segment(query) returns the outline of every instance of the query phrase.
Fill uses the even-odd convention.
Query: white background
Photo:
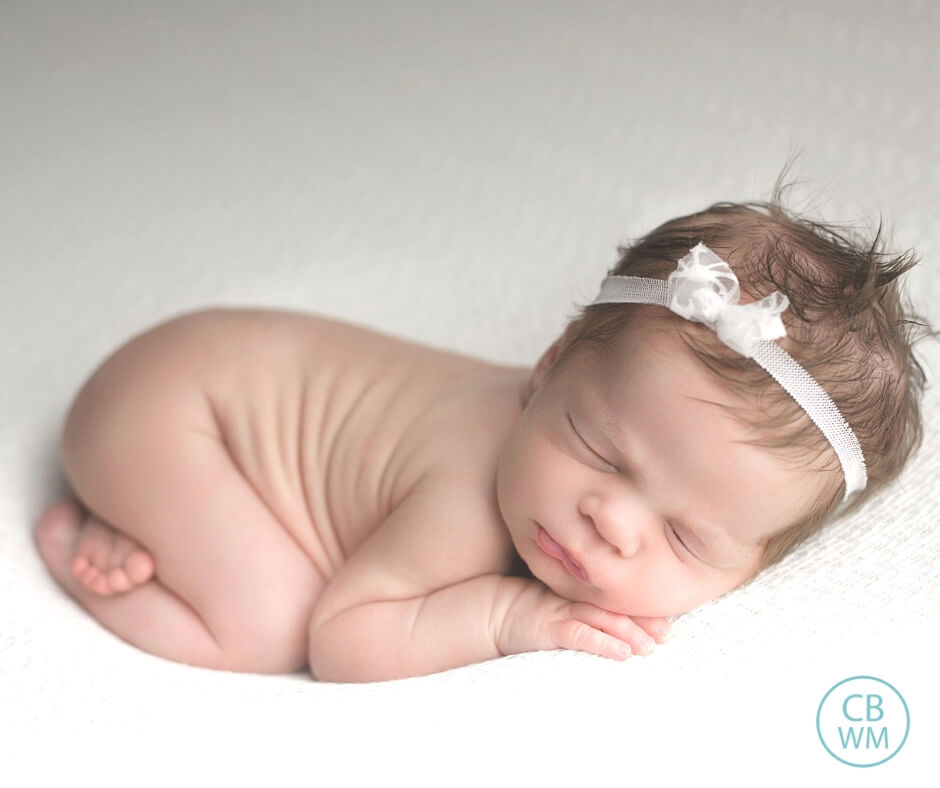
[[[674,216],[720,201],[764,198],[788,155],[800,151],[794,207],[830,221],[888,218],[898,247],[915,246],[924,260],[910,287],[919,306],[937,317],[938,183],[938,5],[930,2],[497,2],[288,2],[4,1],[0,6],[0,535],[0,772],[18,786],[68,779],[71,784],[194,784],[198,777],[236,784],[268,778],[318,784],[507,784],[528,778],[548,785],[596,780],[615,786],[723,781],[727,784],[936,785],[939,698],[936,677],[938,397],[927,397],[927,446],[897,488],[796,552],[755,584],[678,620],[676,639],[649,658],[618,664],[572,653],[529,654],[408,682],[352,687],[313,684],[304,676],[260,677],[201,671],[142,654],[102,629],[55,586],[32,548],[31,523],[62,490],[54,443],[68,402],[96,364],[130,334],[179,311],[208,304],[253,304],[320,312],[439,346],[513,363],[532,363],[616,259],[616,246]],[[833,683],[858,673],[882,677],[902,691],[912,714],[910,739],[895,759],[873,770],[850,769],[827,755],[814,732],[817,704]]]

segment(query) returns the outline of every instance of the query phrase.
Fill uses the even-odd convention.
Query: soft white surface
[[[101,628],[52,583],[32,546],[31,523],[62,488],[54,459],[57,430],[70,399],[92,367],[129,334],[181,310],[213,303],[266,305],[322,312],[430,343],[511,362],[532,362],[560,329],[574,302],[592,298],[620,242],[715,200],[763,198],[788,153],[803,149],[796,173],[811,185],[796,204],[829,220],[890,217],[898,246],[915,246],[925,259],[911,286],[916,302],[936,319],[940,116],[936,99],[938,4],[926,2],[653,3],[605,2],[184,2],[13,0],[0,5],[0,501],[0,773],[4,784],[175,784],[259,782],[267,776],[316,784],[508,784],[527,775],[548,784],[602,780],[605,785],[818,781],[827,785],[934,785],[940,695],[934,670],[937,627],[940,393],[928,393],[926,446],[897,488],[802,548],[754,584],[681,618],[675,639],[652,657],[619,664],[564,651],[524,655],[420,679],[363,686],[319,685],[302,676],[264,677],[198,670],[140,653]],[[832,684],[858,673],[879,676],[901,689],[912,713],[911,735],[895,759],[872,769],[850,769],[825,753],[814,730],[817,704]]]

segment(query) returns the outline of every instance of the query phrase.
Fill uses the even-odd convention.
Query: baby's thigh
[[[199,343],[177,327],[160,327],[129,344],[105,362],[80,393],[68,417],[63,437],[62,456],[67,478],[83,504],[97,516],[143,544],[154,556],[157,578],[196,610],[223,648],[274,650],[284,654],[284,669],[299,669],[306,663],[308,618],[325,580],[250,485],[230,457],[205,393],[208,382],[200,379],[200,364],[193,354]]]

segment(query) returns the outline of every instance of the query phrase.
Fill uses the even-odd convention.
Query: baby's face
[[[714,379],[675,336],[647,329],[622,340],[606,358],[592,348],[578,349],[548,381],[544,379],[545,357],[535,371],[535,391],[501,451],[497,471],[498,503],[517,550],[534,575],[561,596],[630,615],[653,616],[681,614],[741,584],[756,571],[760,557],[759,541],[802,516],[822,486],[821,474],[786,464],[778,454],[740,442],[755,436],[717,404],[744,404]]]

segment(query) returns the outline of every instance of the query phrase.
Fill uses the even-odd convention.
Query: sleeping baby
[[[911,324],[899,293],[899,277],[916,263],[912,254],[891,257],[872,244],[789,212],[775,191],[769,203],[724,203],[667,222],[625,249],[592,304],[586,305],[532,368],[499,365],[395,339],[363,328],[302,314],[254,309],[210,309],[177,317],[136,337],[106,360],[81,389],[64,425],[60,456],[74,497],[45,511],[35,531],[41,556],[55,580],[105,628],[153,655],[214,669],[266,673],[308,670],[319,681],[370,681],[421,675],[526,651],[571,648],[614,659],[648,653],[671,634],[668,620],[749,581],[837,515],[853,510],[896,477],[920,441],[919,400],[925,378],[912,353]]]

